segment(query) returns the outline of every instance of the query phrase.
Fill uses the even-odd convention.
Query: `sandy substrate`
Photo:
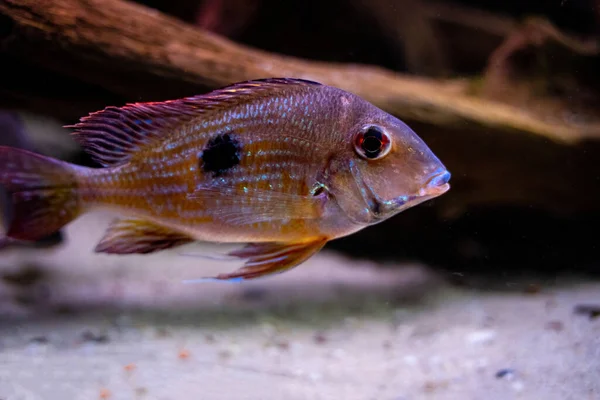
[[[217,283],[183,284],[181,280],[196,278],[237,266],[178,254],[202,251],[197,245],[151,256],[93,256],[92,249],[105,227],[97,222],[107,216],[97,214],[82,219],[67,228],[68,244],[55,250],[9,250],[0,255],[0,274],[13,276],[28,266],[44,266],[32,284],[0,284],[0,400],[35,399],[174,399],[339,399],[392,400],[433,399],[600,399],[600,319],[573,313],[579,304],[600,304],[600,284],[562,278],[553,284],[543,284],[535,294],[522,291],[486,292],[450,287],[421,265],[387,268],[324,251],[299,268],[271,278],[240,284]],[[518,282],[506,281],[506,287],[518,287]]]

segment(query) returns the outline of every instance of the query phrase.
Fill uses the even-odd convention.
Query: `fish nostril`
[[[441,186],[449,182],[451,175],[449,171],[444,171],[444,172],[433,177],[430,181],[430,186]]]

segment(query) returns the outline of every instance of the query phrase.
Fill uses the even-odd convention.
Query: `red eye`
[[[355,142],[355,149],[360,156],[367,159],[372,160],[378,159],[384,157],[388,153],[391,148],[391,141],[389,136],[380,128],[373,126],[371,126],[356,135]]]

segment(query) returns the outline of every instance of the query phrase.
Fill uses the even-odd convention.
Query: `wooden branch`
[[[496,129],[524,134],[535,134],[566,143],[574,143],[586,138],[600,138],[600,125],[596,120],[583,125],[550,116],[539,116],[526,110],[497,102],[481,99],[468,94],[468,83],[419,79],[398,74],[376,67],[315,62],[277,55],[243,46],[185,24],[146,7],[122,0],[0,0],[0,23],[4,26],[0,44],[4,60],[29,64],[42,71],[48,71],[98,86],[124,100],[163,99],[188,95],[242,80],[275,76],[298,77],[315,80],[351,91],[399,117],[447,127]],[[0,87],[4,91],[7,83],[12,77],[4,75]]]

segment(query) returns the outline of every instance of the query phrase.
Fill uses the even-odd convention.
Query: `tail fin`
[[[77,190],[76,167],[68,163],[24,150],[15,148],[0,146],[0,186],[5,192],[6,203],[3,207],[5,223],[7,228],[6,236],[11,239],[30,241],[41,239],[57,231],[77,217],[80,212],[80,203]]]

